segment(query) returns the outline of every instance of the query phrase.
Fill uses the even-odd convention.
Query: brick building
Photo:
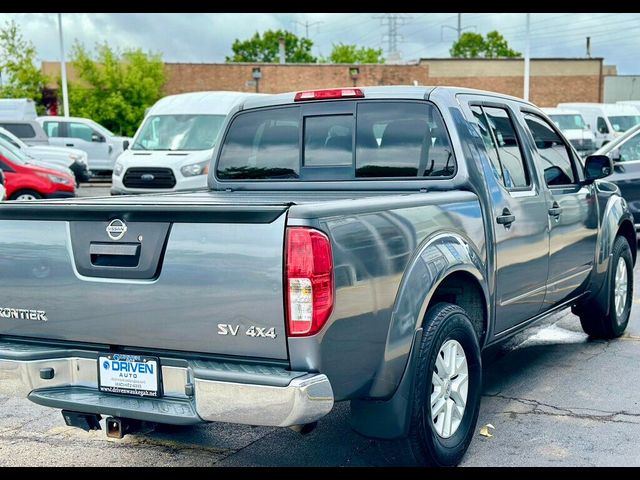
[[[524,59],[454,59],[448,58],[428,59],[424,58],[415,64],[395,65],[302,64],[226,63],[221,64],[165,63],[167,81],[163,90],[168,94],[207,90],[256,91],[252,75],[254,69],[259,67],[261,76],[257,88],[262,93],[273,93],[338,86],[365,85],[449,85],[483,89],[523,97]],[[602,58],[537,58],[531,59],[530,76],[530,100],[540,106],[554,106],[560,102],[601,102],[603,98],[603,79],[605,75],[615,75],[615,67],[604,66]],[[59,62],[43,62],[43,70],[51,79],[59,78]],[[72,66],[68,66],[68,75],[71,81],[77,78]],[[58,90],[55,82],[48,86],[53,91]]]

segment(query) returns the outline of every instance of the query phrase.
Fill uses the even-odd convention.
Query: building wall
[[[349,71],[352,65],[304,64],[255,64],[249,63],[223,64],[166,63],[165,67],[168,78],[163,92],[170,94],[207,90],[255,91],[255,86],[251,84],[253,67],[261,68],[262,78],[258,85],[260,93],[276,93],[300,90],[354,85]],[[406,65],[358,65],[359,71],[357,85],[442,85],[459,86],[499,92],[519,97],[523,96],[523,84],[524,61],[520,59],[422,59],[418,64]],[[530,100],[541,107],[553,106],[561,102],[601,102],[603,95],[603,71],[602,58],[590,59],[531,59]],[[59,77],[59,64],[55,62],[43,62],[43,71],[52,79]],[[78,78],[70,65],[68,75],[71,82]],[[57,88],[54,82],[50,87]]]
[[[614,103],[618,101],[629,100],[640,100],[640,76],[628,75],[623,76],[604,76],[604,101],[608,103]]]

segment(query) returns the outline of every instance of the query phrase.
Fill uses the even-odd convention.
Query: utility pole
[[[58,13],[59,37],[60,48],[61,68],[61,76],[63,95],[63,102],[64,116],[68,117],[70,112],[69,111],[68,94],[67,83],[67,79],[64,48],[62,26],[61,13]]]
[[[399,41],[402,41],[402,35],[398,33],[398,27],[404,25],[405,21],[410,17],[402,14],[386,13],[384,15],[372,18],[381,20],[381,25],[388,27],[386,35],[383,35],[383,41],[386,39],[388,43],[387,52],[387,57],[389,63],[393,63],[393,60],[400,61],[400,53],[398,50],[398,45]]]
[[[315,25],[318,25],[325,22],[320,21],[314,22],[310,22],[306,19],[305,22],[294,21],[293,23],[305,27],[305,38],[310,38],[309,35],[309,28]]]
[[[460,40],[461,35],[464,30],[471,28],[477,28],[476,25],[471,25],[463,27],[462,24],[462,13],[458,13],[457,16],[457,27],[453,27],[448,25],[445,25],[441,26],[441,41],[443,38],[443,33],[444,29],[451,29],[457,32],[457,40]]]
[[[525,46],[524,69],[524,100],[529,102],[530,76],[530,13],[526,13],[526,27]]]
[[[588,58],[591,58],[591,38],[592,37],[588,36],[586,38],[586,54]]]

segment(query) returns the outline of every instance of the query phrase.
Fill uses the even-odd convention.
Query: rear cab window
[[[216,170],[217,178],[225,180],[303,180],[370,179],[450,178],[456,173],[456,164],[449,137],[440,113],[433,104],[423,101],[402,101],[371,100],[354,102],[350,101],[327,102],[326,115],[321,102],[305,105],[297,105],[251,110],[240,113],[232,120],[222,144]]]
[[[36,137],[36,133],[34,129],[31,124],[25,123],[4,123],[0,125],[0,126],[4,128],[19,138],[32,138]]]

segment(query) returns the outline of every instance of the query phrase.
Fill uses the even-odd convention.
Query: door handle
[[[497,223],[504,225],[506,229],[507,228],[515,221],[515,215],[512,214],[508,208],[504,208],[501,215],[496,218]]]
[[[74,147],[74,144],[72,143],[67,143],[66,146],[69,147]]]
[[[551,216],[557,219],[560,215],[562,211],[562,209],[557,202],[554,202],[551,208],[549,208],[548,213]]]

